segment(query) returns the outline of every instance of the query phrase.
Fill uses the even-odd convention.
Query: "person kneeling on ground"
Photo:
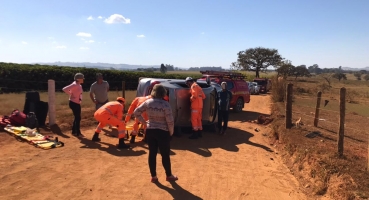
[[[145,126],[147,127],[146,136],[149,148],[149,157],[148,159],[152,182],[157,182],[158,180],[156,172],[156,158],[159,148],[162,158],[162,163],[167,177],[166,180],[169,181],[174,181],[179,179],[172,174],[171,170],[170,153],[170,141],[172,136],[174,132],[174,122],[171,108],[169,103],[163,99],[167,93],[165,89],[162,85],[158,84],[154,86],[154,87],[151,93],[152,99],[147,100],[134,110],[134,114],[137,119]],[[145,111],[148,117],[148,121],[146,122],[142,115]]]
[[[124,143],[125,132],[126,132],[125,128],[125,124],[122,120],[124,110],[124,106],[125,100],[123,97],[118,97],[115,101],[109,102],[105,104],[101,107],[95,112],[94,116],[97,121],[99,121],[99,125],[97,127],[94,135],[92,139],[92,141],[96,141],[98,142],[102,140],[99,137],[99,135],[106,124],[109,124],[113,126],[116,126],[118,130],[118,135],[119,141],[118,148],[129,148],[130,146]]]
[[[146,100],[151,99],[151,95],[149,95],[145,97],[136,97],[131,104],[129,108],[125,119],[125,123],[127,123],[130,121],[132,113],[133,113],[136,108],[146,101]],[[133,130],[131,134],[132,136],[136,136],[138,134],[139,124],[140,123],[136,117],[133,126]],[[146,114],[146,112],[145,111],[142,115],[146,122],[148,119],[148,118]],[[144,126],[142,126],[142,129],[144,129],[144,133],[146,132],[146,127]],[[141,141],[145,141],[145,134],[144,135],[144,139]],[[134,141],[130,142],[133,143]]]

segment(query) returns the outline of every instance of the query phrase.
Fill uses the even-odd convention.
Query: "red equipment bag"
[[[17,109],[15,109],[12,113],[10,117],[9,116],[9,120],[11,124],[11,125],[16,126],[25,126],[26,116],[25,114]]]

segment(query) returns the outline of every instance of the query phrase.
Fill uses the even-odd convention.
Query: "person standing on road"
[[[227,84],[226,82],[222,82],[221,85],[221,90],[217,92],[218,112],[218,133],[222,135],[225,135],[225,131],[227,130],[228,124],[228,120],[230,107],[230,103],[232,98],[232,93],[228,90],[227,89]],[[223,125],[222,127],[222,122],[224,122]]]
[[[203,101],[206,97],[202,89],[191,77],[187,77],[185,80],[186,85],[191,88],[190,89],[191,98],[190,96],[191,106],[191,122],[193,131],[191,137],[190,135],[189,139],[197,139],[198,137],[202,137],[202,129],[203,131],[202,123],[202,119]]]
[[[166,89],[162,85],[158,84],[154,86],[154,87],[151,93],[152,98],[147,100],[134,110],[134,115],[146,128],[147,126],[146,136],[149,148],[149,155],[148,160],[151,176],[151,182],[157,182],[158,180],[156,172],[156,158],[159,148],[162,158],[162,163],[165,170],[166,176],[166,181],[173,181],[178,180],[178,177],[174,176],[171,171],[170,150],[170,141],[172,136],[174,132],[174,121],[171,107],[169,103],[163,99],[166,94]],[[148,119],[147,123],[142,115],[142,114],[146,112]]]
[[[101,73],[97,73],[96,76],[96,80],[90,87],[90,97],[92,101],[93,101],[95,105],[95,109],[98,110],[100,107],[109,102],[108,95],[109,90],[109,86],[108,82],[103,79],[103,75]],[[111,128],[110,124],[109,127],[110,128]]]
[[[93,83],[90,88],[90,96],[91,100],[95,103],[96,107],[96,111],[97,110],[102,106],[108,102],[109,102],[108,97],[109,86],[108,82],[103,79],[103,75],[101,73],[97,73],[96,76],[96,82]]]
[[[67,86],[62,89],[65,93],[69,95],[69,106],[73,113],[74,117],[74,119],[72,129],[72,135],[79,136],[83,136],[81,133],[80,129],[81,113],[81,106],[83,91],[81,84],[84,82],[84,75],[81,73],[77,73],[74,77],[74,82],[71,84]]]

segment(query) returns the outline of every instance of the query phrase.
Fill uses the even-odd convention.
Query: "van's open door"
[[[183,88],[179,89],[175,89],[177,105],[176,119],[175,124],[179,124],[184,125],[191,126],[191,109],[190,96],[190,92],[189,88]]]

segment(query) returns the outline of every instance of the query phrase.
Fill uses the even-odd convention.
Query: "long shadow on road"
[[[206,157],[212,156],[210,149],[220,148],[232,152],[239,152],[237,145],[244,144],[251,145],[252,147],[264,149],[264,150],[269,152],[273,152],[270,148],[261,144],[255,143],[249,140],[255,135],[247,131],[231,127],[229,127],[225,136],[221,136],[209,131],[204,130],[203,137],[195,140],[188,139],[188,134],[184,134],[179,138],[174,136],[171,142],[171,149],[174,150],[185,150],[190,151],[199,155]],[[81,148],[96,149],[103,151],[115,156],[140,156],[147,153],[147,145],[141,142],[136,142],[136,144],[131,145],[132,149],[126,149],[118,150],[116,146],[108,143],[100,142],[92,142],[91,139],[78,137],[78,138],[83,145]],[[239,113],[230,113],[230,121],[241,121],[240,123],[247,121],[256,119],[262,113],[243,111]],[[104,131],[106,136],[114,137],[116,134],[112,131]],[[142,146],[146,150],[141,150],[135,151],[135,146]],[[171,150],[171,155],[175,155],[175,153]]]
[[[218,135],[214,133],[206,132],[203,133],[203,137],[195,140],[191,140],[186,137],[189,135],[183,135],[179,138],[173,138],[171,146],[171,149],[176,150],[185,150],[190,151],[205,157],[209,157],[212,156],[210,149],[219,148],[226,150],[227,151],[236,152],[240,151],[237,145],[243,144],[247,144],[257,148],[261,148],[269,152],[274,152],[270,148],[261,144],[255,143],[250,141],[250,138],[254,136],[253,134],[246,131],[234,128],[228,128],[226,135],[222,136]]]
[[[195,140],[191,140],[186,137],[189,135],[183,135],[179,138],[174,138],[171,145],[171,149],[183,150],[187,150],[203,156],[208,157],[212,156],[210,149],[215,148],[220,148],[226,150],[226,151],[237,152],[239,151],[237,145],[243,144],[247,144],[257,148],[261,148],[269,152],[273,152],[270,148],[261,144],[251,142],[249,139],[255,135],[251,133],[237,128],[229,127],[225,136],[221,136],[209,131],[203,133],[203,137]],[[262,114],[257,112],[243,111],[239,113],[230,112],[229,117],[229,121],[239,121],[242,123],[248,121],[257,119]]]
[[[174,200],[201,200],[203,199],[197,196],[196,196],[188,191],[184,189],[175,182],[170,182],[171,186],[172,184],[173,189],[165,186],[163,185],[159,182],[158,182],[156,183],[155,183],[159,188],[166,191],[170,194],[171,194]]]
[[[251,120],[256,120],[260,115],[269,116],[269,115],[257,112],[249,111],[241,111],[240,113],[230,112],[229,115],[229,121],[247,122]]]
[[[77,137],[83,145],[79,148],[97,149],[101,151],[104,151],[112,155],[117,156],[126,156],[124,157],[131,156],[140,156],[145,154],[147,153],[143,150],[136,151],[133,149],[117,149],[117,147],[116,146],[109,143],[101,142],[94,142],[87,138],[81,137]],[[106,145],[108,147],[103,147],[102,145]]]

